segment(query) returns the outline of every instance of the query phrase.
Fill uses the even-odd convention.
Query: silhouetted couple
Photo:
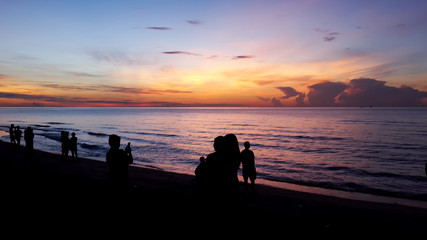
[[[133,159],[129,142],[125,150],[120,149],[120,137],[114,134],[109,136],[109,141],[110,149],[106,155],[106,159],[108,166],[109,171],[110,179],[114,187],[121,188],[125,188],[129,186],[128,177],[128,165],[133,163]]]
[[[215,138],[213,146],[215,150],[215,152],[208,155],[206,159],[202,158],[200,165],[196,168],[195,172],[197,180],[202,186],[203,190],[216,194],[233,194],[237,192],[239,187],[238,172],[241,160],[244,162],[244,166],[246,170],[244,175],[247,183],[247,178],[251,179],[252,184],[254,184],[255,176],[254,157],[252,151],[249,150],[250,144],[241,154],[239,148],[237,137],[233,134],[229,134],[225,136],[219,136]],[[247,162],[247,158],[251,158],[253,159]],[[248,167],[252,163],[252,168]],[[241,158],[245,156],[245,160]]]
[[[22,135],[22,131],[19,126],[15,127],[14,124],[11,124],[10,129],[9,127],[10,140],[12,144],[16,144],[19,148],[20,147],[20,143]]]
[[[69,137],[69,132],[67,131],[61,131],[61,142],[62,154],[61,154],[63,158],[67,158],[68,160],[68,154],[70,150],[71,152],[73,160],[74,158],[78,159],[77,148],[77,142],[78,138],[76,137],[74,131],[71,135],[73,136],[70,138]]]

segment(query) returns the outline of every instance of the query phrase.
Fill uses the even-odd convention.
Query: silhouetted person
[[[206,174],[207,172],[206,186],[209,192],[224,204],[234,204],[233,198],[237,197],[238,183],[237,172],[240,161],[240,151],[239,151],[237,139],[234,134],[229,134],[224,137],[219,135],[214,141],[214,146],[215,152],[208,155],[206,159]]]
[[[226,184],[224,180],[224,170],[223,166],[224,152],[224,136],[219,136],[214,139],[214,143],[213,145],[215,152],[209,154],[205,160],[204,175],[205,173],[205,186],[208,190],[213,191],[219,191],[222,187],[222,186]]]
[[[10,129],[9,127],[10,141],[12,144],[16,144],[15,135],[14,131],[15,129],[14,124],[11,124]]]
[[[68,159],[69,147],[70,146],[69,139],[69,132],[65,131],[61,131],[61,145],[62,151],[61,156]]]
[[[207,177],[206,161],[204,157],[200,157],[200,162],[198,166],[196,167],[195,172],[196,180],[199,185],[203,187],[206,185]]]
[[[109,141],[110,149],[106,156],[106,160],[108,165],[110,178],[112,183],[115,187],[124,188],[129,185],[128,180],[128,165],[133,163],[133,158],[131,152],[130,144],[126,147],[126,151],[120,149],[120,137],[114,134],[109,137]]]
[[[131,150],[132,152],[130,145],[132,143],[128,142],[127,146],[125,148],[125,153],[126,153],[132,157]]]
[[[18,146],[19,147],[20,147],[20,143],[22,135],[22,131],[21,131],[19,126],[17,126],[15,131],[14,132],[14,136],[16,140],[16,142]]]
[[[227,171],[229,171],[230,177],[229,181],[236,189],[237,190],[239,182],[238,177],[238,170],[240,166],[240,151],[238,142],[237,137],[233,134],[227,134],[224,138],[224,146],[226,162],[223,167],[227,167]]]
[[[250,179],[251,183],[252,189],[254,189],[256,176],[255,159],[255,157],[253,151],[249,150],[250,146],[250,144],[247,140],[244,144],[245,149],[241,151],[242,171],[244,182],[247,190],[248,182],[248,178]]]
[[[34,142],[34,136],[33,129],[29,126],[25,129],[24,134],[24,139],[26,144],[26,148],[27,152],[32,152],[34,147],[33,148]]]
[[[71,135],[73,136],[69,139],[69,146],[72,156],[73,160],[74,158],[78,159],[77,148],[77,142],[78,138],[76,137],[74,131]]]

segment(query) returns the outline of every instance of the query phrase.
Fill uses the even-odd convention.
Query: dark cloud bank
[[[403,85],[399,87],[386,86],[386,82],[368,78],[352,79],[348,84],[340,82],[323,82],[308,86],[309,93],[297,92],[293,87],[277,87],[282,91],[284,95],[278,99],[276,98],[271,99],[272,106],[283,106],[279,99],[286,99],[295,97],[295,106],[325,107],[363,107],[367,106],[384,107],[427,107],[427,92],[422,91]],[[259,98],[262,100],[267,100]]]

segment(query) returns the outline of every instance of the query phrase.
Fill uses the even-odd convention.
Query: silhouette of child
[[[244,144],[245,148],[241,153],[242,166],[243,170],[243,176],[246,188],[248,184],[248,178],[250,179],[252,188],[254,188],[255,181],[256,177],[255,158],[253,151],[249,150],[250,146],[250,144],[247,140]]]
[[[71,135],[73,136],[69,139],[69,146],[72,156],[72,158],[74,158],[78,159],[77,148],[77,142],[78,138],[74,136],[76,135],[75,134],[74,131]]]
[[[128,165],[133,163],[133,158],[131,152],[130,144],[126,147],[126,151],[120,149],[120,137],[114,134],[109,137],[109,141],[110,149],[106,155],[106,159],[108,166],[109,170],[110,178],[114,186],[123,188],[129,186],[128,179]]]

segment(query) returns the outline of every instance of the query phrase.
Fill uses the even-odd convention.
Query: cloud
[[[197,25],[201,24],[201,21],[199,20],[187,20],[186,22],[189,24],[193,25]]]
[[[276,87],[280,90],[286,95],[280,98],[283,99],[287,99],[293,97],[294,97],[300,94],[300,92],[296,91],[294,88],[290,87]]]
[[[238,55],[240,56],[236,56],[232,57],[232,61],[233,60],[245,59],[254,58],[254,56],[248,55]]]
[[[410,27],[408,25],[404,23],[399,23],[401,24],[397,24],[393,26],[395,29],[402,30],[406,30]]]
[[[151,95],[174,94],[181,94],[186,93],[184,94],[192,93],[192,91],[187,91],[168,89],[164,90],[154,89],[144,89],[133,87],[121,87],[109,85],[71,85],[52,83],[44,83],[39,85],[46,88],[51,88],[64,90],[81,91],[94,91],[107,92],[127,94],[144,95]]]
[[[314,31],[321,33],[325,34],[324,35],[323,39],[325,40],[323,41],[330,42],[334,41],[339,34],[338,32],[332,31],[327,29],[323,29],[315,28]]]
[[[165,31],[166,30],[170,30],[173,28],[167,27],[146,27],[146,29],[155,30]]]
[[[80,106],[89,104],[92,105],[97,105],[101,104],[101,106],[110,105],[118,106],[122,105],[133,106],[137,106],[143,104],[140,102],[136,102],[132,100],[102,100],[85,98],[77,97],[55,97],[43,95],[23,94],[12,93],[4,92],[0,92],[0,98],[29,100],[33,101],[26,104],[20,104],[20,106],[45,106],[45,104],[51,106]]]
[[[352,79],[347,89],[337,96],[336,101],[339,105],[355,107],[364,106],[393,107],[410,107],[425,106],[425,100],[427,97],[427,92],[420,91],[411,87],[403,85],[399,87],[393,87],[384,85],[386,82],[368,78]]]
[[[86,77],[93,78],[106,77],[102,75],[93,74],[82,72],[64,72],[71,75],[75,77]]]
[[[368,78],[351,79],[348,85],[346,84],[338,82],[324,82],[308,86],[309,92],[307,95],[309,106],[334,107],[332,106],[353,107],[371,106],[382,107],[413,107],[426,106],[427,92],[420,91],[411,87],[403,85],[399,87],[386,86],[386,82]]]
[[[330,42],[336,39],[336,36],[340,33],[336,32],[332,32],[330,33],[329,33],[324,37],[324,41]]]
[[[98,87],[103,90],[118,93],[130,94],[145,95],[156,95],[169,94],[173,94],[192,93],[191,91],[171,90],[170,89],[164,90],[147,89],[147,90],[137,88],[121,87],[112,86],[106,85],[102,85]]]
[[[273,97],[271,100],[272,103],[274,107],[283,107],[283,105],[280,100],[277,99]]]
[[[13,99],[35,100],[40,100],[54,102],[60,102],[65,100],[62,98],[48,96],[42,95],[24,94],[12,93],[4,92],[0,92],[0,98]]]
[[[109,52],[97,51],[93,51],[88,53],[93,59],[99,62],[112,64],[119,65],[126,65],[131,66],[140,65],[144,65],[147,63],[146,62],[138,58],[133,57],[128,54],[121,52]]]
[[[183,51],[169,51],[165,52],[161,52],[164,54],[168,54],[172,55],[179,54],[185,55],[196,56],[201,56],[201,54],[199,54]]]
[[[338,82],[321,82],[323,83],[319,83],[309,86],[308,85],[309,92],[307,95],[308,100],[308,104],[311,106],[315,106],[328,107],[336,106],[335,99],[338,95],[344,91],[348,86],[346,84]]]
[[[266,102],[270,102],[270,98],[267,98],[258,96],[258,100],[259,99],[262,101]]]
[[[305,93],[296,91],[294,88],[290,87],[278,87],[276,88],[280,90],[286,95],[280,98],[283,99],[288,99],[293,97],[297,97],[295,99],[296,106],[304,106],[304,100],[306,96],[306,94]]]
[[[99,87],[94,85],[86,85],[78,84],[74,85],[66,84],[48,83],[41,83],[40,86],[44,88],[49,88],[65,90],[78,91],[94,91],[99,90]]]
[[[418,90],[408,86],[403,85],[399,87],[387,86],[385,81],[368,78],[351,79],[348,84],[341,82],[329,82],[331,81],[322,82],[308,86],[308,93],[299,92],[291,87],[276,87],[285,94],[278,99],[273,97],[271,100],[273,106],[281,106],[282,104],[279,99],[290,99],[295,97],[295,106],[326,107],[361,107],[365,106],[386,107],[427,107],[427,92]],[[269,102],[270,98],[257,97],[262,101]]]
[[[7,75],[0,74],[0,79],[7,79],[10,77]]]

